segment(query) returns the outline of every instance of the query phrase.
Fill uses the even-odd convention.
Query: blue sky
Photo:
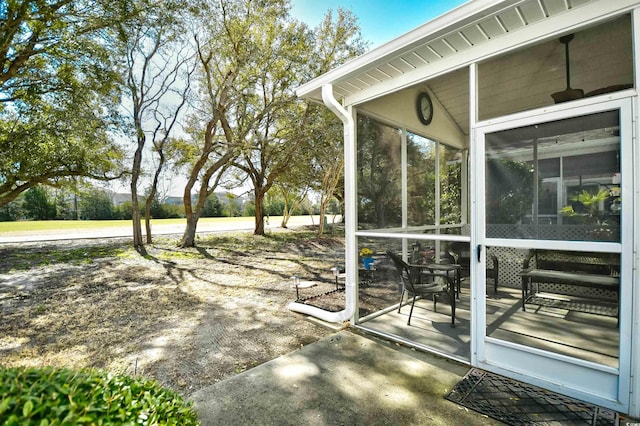
[[[447,12],[464,3],[466,0],[291,0],[292,7],[291,12],[294,17],[314,27],[319,23],[327,10],[341,7],[352,12],[357,16],[364,40],[371,41],[371,48],[376,47],[395,38],[412,29]]]

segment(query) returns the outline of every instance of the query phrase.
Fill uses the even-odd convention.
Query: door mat
[[[603,408],[534,386],[478,369],[473,368],[467,374],[445,397],[448,400],[510,425],[589,425],[600,426],[611,425],[618,426],[620,419],[617,412]]]
[[[532,296],[526,299],[526,304],[532,304],[547,307],[576,311],[598,315],[614,317],[618,317],[618,308],[617,303],[612,303],[597,301],[571,300],[564,300],[541,296]]]

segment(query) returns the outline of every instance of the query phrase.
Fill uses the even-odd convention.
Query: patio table
[[[427,270],[429,271],[428,276],[442,276],[449,280],[453,279],[455,293],[455,297],[459,299],[459,295],[461,287],[461,265],[457,264],[443,263],[431,263],[427,264],[411,264],[410,267],[420,268],[422,271]],[[453,276],[449,275],[453,271]]]

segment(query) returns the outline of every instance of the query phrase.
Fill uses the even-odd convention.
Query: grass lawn
[[[76,221],[70,220],[62,221],[28,221],[6,222],[0,222],[0,233],[21,233],[33,231],[34,232],[69,230],[96,229],[119,227],[132,227],[131,220],[80,220]],[[241,221],[254,222],[254,217],[222,217],[218,218],[203,218],[199,219],[199,223],[217,222],[221,223],[235,221]],[[159,225],[163,224],[170,225],[175,225],[186,224],[186,219],[181,218],[175,219],[152,219],[152,225]]]
[[[0,222],[0,232],[36,231],[56,230],[75,229],[89,229],[113,227],[131,226],[131,220],[116,220],[94,221],[70,221],[28,221],[6,222]]]

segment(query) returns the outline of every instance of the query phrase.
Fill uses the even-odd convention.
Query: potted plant
[[[601,189],[596,194],[585,190],[570,198],[570,204],[561,209],[561,213],[570,220],[570,223],[589,227],[586,237],[590,239],[609,241],[614,241],[616,234],[611,227],[612,224],[607,220],[607,213],[601,208],[605,201],[611,197],[610,189]],[[617,197],[614,199],[619,204],[621,198]]]
[[[363,247],[360,251],[359,255],[362,259],[364,268],[367,270],[370,270],[374,263],[373,252],[372,250],[366,247]]]

